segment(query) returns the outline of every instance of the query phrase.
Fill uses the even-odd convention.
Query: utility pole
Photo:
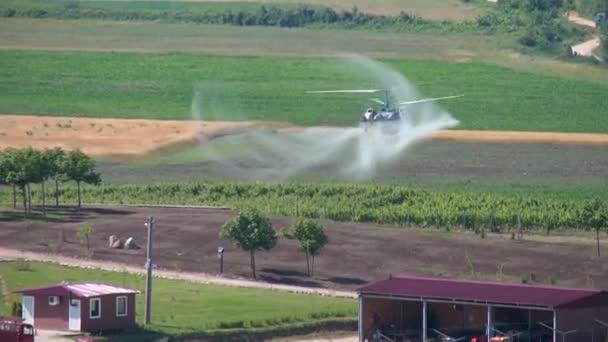
[[[152,278],[152,239],[154,219],[152,216],[148,216],[148,222],[144,225],[148,227],[147,236],[147,258],[145,266],[147,271],[146,280],[145,305],[145,311],[144,324],[150,324],[151,304]]]
[[[220,260],[220,274],[223,274],[223,258],[224,248],[222,247],[218,247],[218,257]]]

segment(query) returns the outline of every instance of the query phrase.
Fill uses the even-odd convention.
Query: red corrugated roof
[[[606,305],[608,301],[608,293],[602,290],[586,288],[574,288],[520,284],[513,284],[464,280],[406,276],[401,276],[377,282],[358,288],[357,293],[366,294],[420,298],[432,300],[437,299],[480,302],[495,304],[526,306],[535,306],[551,308],[570,306]]]
[[[66,295],[70,294],[75,297],[82,298],[87,298],[113,294],[124,294],[139,293],[139,291],[99,283],[63,283],[52,286],[19,290],[14,292],[26,295]]]

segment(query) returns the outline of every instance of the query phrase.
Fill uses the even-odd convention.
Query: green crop
[[[142,185],[110,185],[83,188],[83,202],[93,203],[122,204],[222,205],[237,209],[254,207],[270,215],[329,219],[339,221],[368,222],[404,226],[436,227],[449,229],[459,227],[475,230],[485,227],[498,231],[519,227],[533,229],[590,229],[578,221],[587,200],[548,193],[505,192],[475,191],[428,190],[396,185],[361,184],[339,183],[335,184],[319,183],[265,183],[229,182],[194,183],[166,183]],[[77,196],[75,187],[66,187],[61,194],[62,202],[74,202]],[[0,200],[6,205],[12,203],[9,189],[0,192]],[[601,202],[604,207],[608,206],[608,201],[602,197]],[[34,191],[34,201],[39,194]]]
[[[290,122],[301,125],[356,125],[360,114],[369,104],[368,99],[359,95],[337,96],[306,94],[306,90],[323,89],[383,87],[384,80],[348,63],[335,59],[310,58],[216,57],[185,54],[154,54],[50,52],[28,52],[2,51],[0,57],[0,112],[128,118],[238,120],[248,119]],[[442,102],[441,106],[453,114],[461,122],[458,128],[467,129],[597,132],[608,132],[608,84],[528,73],[480,63],[456,63],[414,60],[391,60],[387,62],[417,85],[421,96],[441,96],[461,94],[465,97]],[[194,93],[199,93],[198,115],[192,115]]]

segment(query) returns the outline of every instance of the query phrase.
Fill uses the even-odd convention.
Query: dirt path
[[[570,11],[567,13],[567,17],[570,22],[583,26],[589,27],[592,28],[596,28],[596,23],[592,20],[587,19],[580,16],[578,12],[574,11]]]
[[[590,39],[590,40],[571,46],[572,52],[575,56],[583,56],[587,57],[595,55],[593,53],[600,45],[600,39],[597,35]]]
[[[587,57],[594,56],[593,52],[600,46],[600,40],[599,36],[595,35],[590,39],[575,45],[571,46],[573,56],[582,56]],[[592,28],[596,28],[596,23],[592,20],[587,19],[582,17],[575,11],[568,11],[567,16],[568,20],[573,23],[578,25],[587,27]]]
[[[429,139],[451,140],[479,142],[524,143],[551,143],[574,144],[608,144],[608,134],[580,133],[535,132],[515,131],[480,131],[458,130],[443,130],[432,134]]]
[[[356,293],[349,291],[341,291],[289,285],[273,284],[241,279],[232,279],[220,277],[203,273],[198,273],[157,269],[154,272],[154,276],[159,278],[181,280],[200,283],[238,287],[257,288],[288,292],[326,296],[348,298],[356,298]],[[126,272],[143,275],[145,274],[144,268],[138,268],[130,265],[113,262],[105,261],[86,260],[57,255],[29,252],[0,247],[0,260],[13,260],[22,259],[34,261],[40,261],[56,263],[61,265],[120,272]]]

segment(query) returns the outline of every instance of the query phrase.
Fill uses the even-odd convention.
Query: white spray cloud
[[[435,131],[457,125],[459,122],[435,103],[430,102],[406,106],[402,120],[386,123],[390,128],[390,133],[380,127],[373,127],[365,132],[363,128],[313,127],[286,131],[266,129],[252,129],[244,133],[223,137],[211,142],[203,142],[205,152],[216,157],[216,161],[234,174],[242,174],[251,179],[283,179],[293,176],[306,174],[311,168],[319,168],[330,173],[324,175],[346,178],[363,179],[373,177],[379,167],[397,158],[410,146]],[[421,98],[413,85],[403,75],[383,64],[366,58],[354,56],[344,60],[359,72],[363,72],[374,78],[384,89],[388,89],[394,101],[402,102]],[[192,106],[192,117],[199,120],[211,116],[218,120],[217,106],[213,106],[214,113],[203,113],[200,108],[211,108],[206,101],[213,100],[195,90]],[[353,123],[358,122],[361,114],[353,112]]]

